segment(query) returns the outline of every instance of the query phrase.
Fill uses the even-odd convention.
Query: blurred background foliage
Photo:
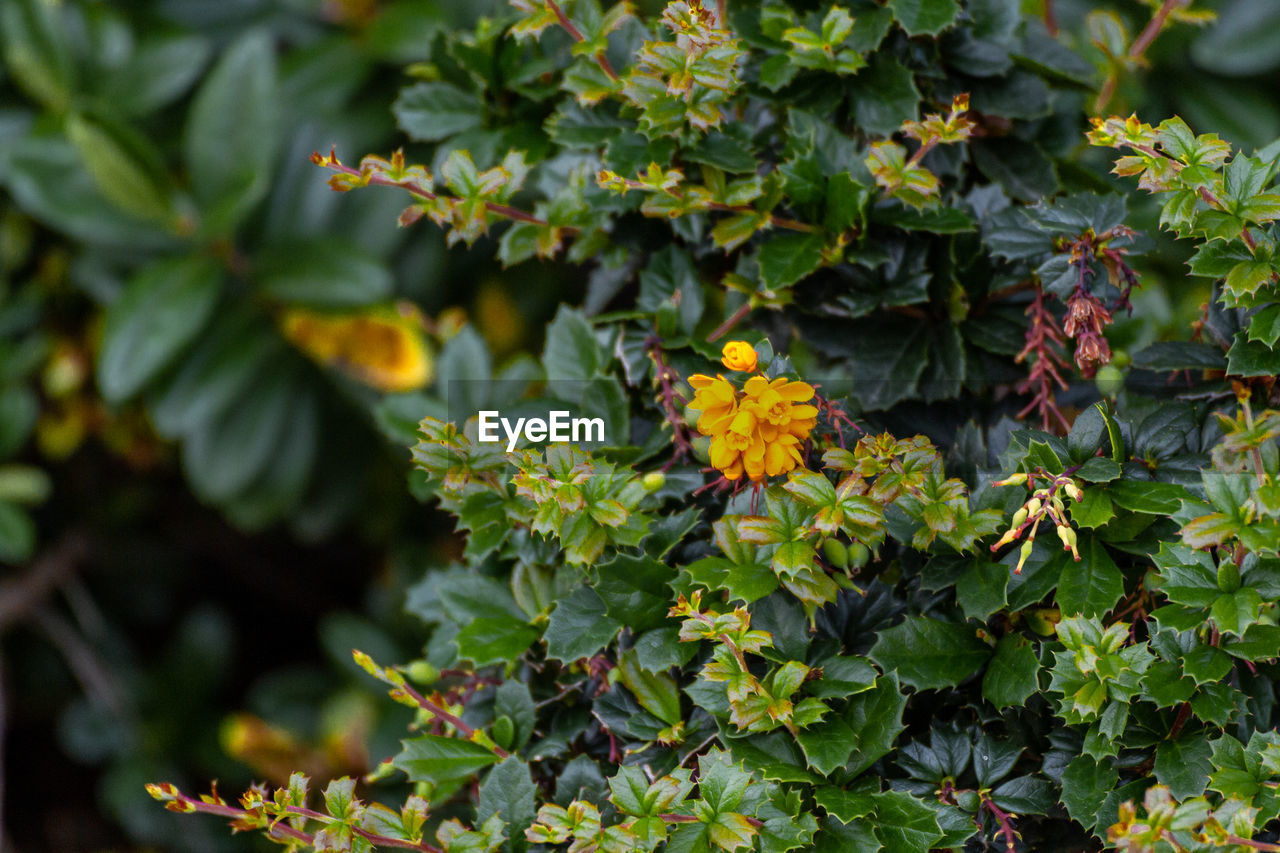
[[[390,227],[404,200],[395,191],[335,195],[307,159],[312,150],[387,151],[405,143],[390,108],[402,87],[429,72],[439,30],[475,25],[499,0],[61,0],[5,0],[0,5],[0,718],[4,722],[2,847],[7,850],[259,850],[213,822],[173,821],[146,798],[142,782],[163,777],[191,788],[218,777],[228,791],[302,767],[317,777],[362,772],[392,748],[407,719],[362,684],[348,654],[356,646],[387,662],[417,655],[421,636],[402,614],[404,584],[457,554],[449,526],[411,500],[406,435],[431,405],[420,389],[468,373],[479,335],[498,359],[540,348],[539,335],[561,301],[581,302],[581,274],[554,264],[524,264],[510,277],[487,260],[494,252],[450,249],[437,229]],[[1163,32],[1140,67],[1115,68],[1105,47],[1130,41],[1151,17],[1150,1],[1052,0],[1050,10],[1066,41],[1096,59],[1098,88],[1115,72],[1109,110],[1156,122],[1172,113],[1250,149],[1280,137],[1280,4],[1243,0],[1196,4],[1219,13],[1215,23],[1181,22]],[[1185,338],[1209,294],[1186,279],[1183,250],[1161,237],[1140,265],[1146,281],[1132,318],[1112,327],[1112,346],[1125,350],[1160,338]],[[513,127],[480,127],[464,135],[473,152],[506,150]],[[1110,165],[1081,139],[1075,162],[1097,183]],[[1155,204],[1138,207],[1134,223],[1157,235]],[[410,159],[430,162],[441,153],[418,145]],[[1024,0],[1024,12],[1045,15],[1045,0]]]

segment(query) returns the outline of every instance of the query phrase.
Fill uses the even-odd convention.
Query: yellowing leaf
[[[285,312],[280,324],[286,338],[315,361],[340,370],[358,380],[383,391],[400,392],[415,390],[426,385],[434,374],[434,360],[416,311],[408,306],[332,314],[297,308]]]

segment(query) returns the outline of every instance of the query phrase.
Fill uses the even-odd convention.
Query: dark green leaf
[[[174,360],[201,330],[210,318],[221,292],[221,274],[214,263],[200,256],[156,263],[144,268],[129,284],[124,293],[108,308],[103,334],[102,352],[97,365],[98,382],[105,398],[112,402],[120,402],[136,394]]]
[[[484,106],[480,97],[446,82],[433,81],[417,83],[402,90],[392,109],[401,130],[416,140],[432,142],[446,139],[461,132],[480,127],[484,116]]]
[[[876,643],[868,655],[886,671],[895,672],[904,683],[922,690],[954,686],[979,669],[992,655],[992,649],[977,636],[974,627],[959,623],[943,622],[926,617],[913,617],[892,628],[880,632]]]

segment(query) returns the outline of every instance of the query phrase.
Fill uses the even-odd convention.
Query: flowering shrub
[[[1095,121],[1090,142],[1125,149],[1116,170],[1164,197],[1162,224],[1197,244],[1190,271],[1215,283],[1194,341],[1158,343],[1133,355],[1134,373],[1094,384],[1115,355],[1106,335],[1142,283],[1131,264],[1146,248],[1122,196],[1075,154],[1088,129],[1080,90],[1097,86],[1102,107],[1181,3],[1164,2],[1132,43],[1099,42],[1101,73],[1013,3],[928,0],[849,4],[672,2],[643,16],[631,5],[518,0],[497,18],[437,42],[392,109],[405,135],[435,148],[348,161],[335,150],[313,156],[337,191],[396,193],[404,226],[438,225],[453,243],[495,251],[514,277],[538,261],[590,265],[585,305],[559,308],[536,364],[520,358],[498,368],[479,335],[464,329],[443,343],[434,392],[405,395],[383,409],[421,421],[412,488],[454,516],[465,542],[458,564],[427,572],[406,605],[429,628],[421,659],[398,667],[356,651],[357,663],[417,715],[400,751],[358,789],[350,778],[328,782],[320,806],[300,773],[278,791],[255,786],[235,803],[157,782],[148,791],[174,811],[214,814],[294,849],[787,851],[1096,848],[1105,842],[1133,850],[1280,849],[1266,834],[1277,817],[1273,664],[1280,655],[1280,457],[1274,395],[1274,151],[1248,157],[1174,119],[1156,128],[1119,118]],[[570,405],[607,421],[604,446],[489,446],[475,428],[479,410]],[[343,323],[295,315],[290,334],[318,361],[338,361],[347,346],[316,332]],[[392,808],[386,783],[406,776],[415,789]]]

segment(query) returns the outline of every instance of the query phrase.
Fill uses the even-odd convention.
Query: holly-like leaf
[[[894,627],[880,632],[876,643],[869,654],[884,670],[896,673],[904,683],[919,689],[934,689],[953,686],[975,672],[992,657],[992,649],[978,637],[974,628],[962,623],[944,622],[927,617],[911,617]]]

